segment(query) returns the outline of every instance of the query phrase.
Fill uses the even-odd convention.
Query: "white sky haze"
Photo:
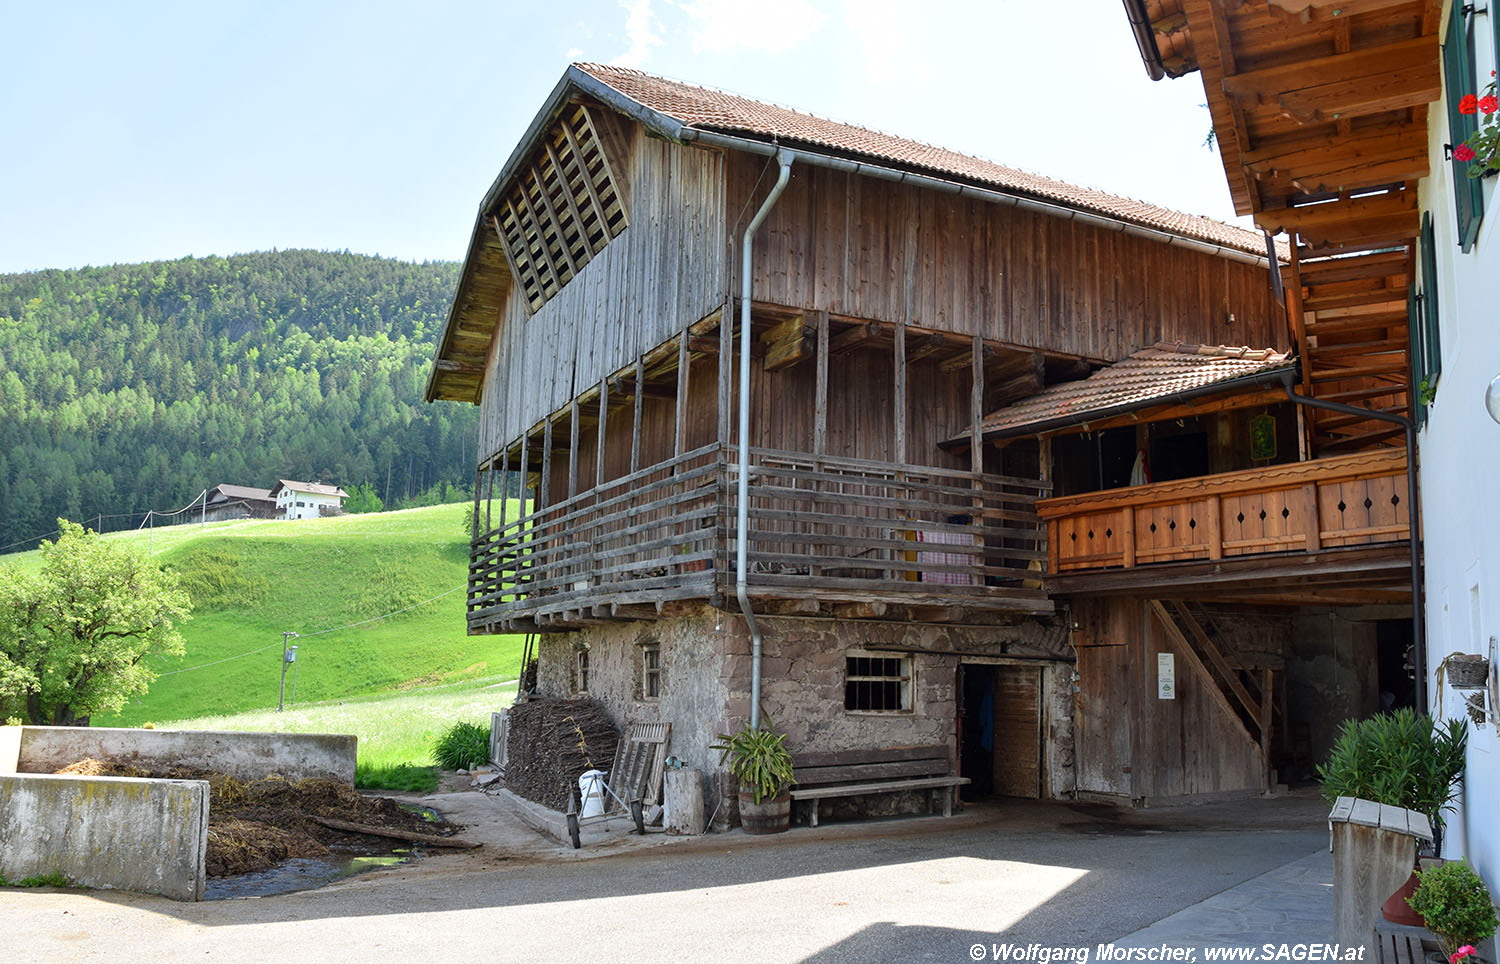
[[[343,249],[415,260],[462,258],[478,201],[571,59],[623,65],[948,147],[1061,179],[1224,220],[1234,218],[1218,156],[1203,143],[1211,124],[1199,78],[1149,82],[1119,0],[1047,3],[878,0],[581,0],[568,3],[216,2],[0,3],[0,33],[8,42],[0,88],[5,134],[0,146],[0,273],[295,247]]]

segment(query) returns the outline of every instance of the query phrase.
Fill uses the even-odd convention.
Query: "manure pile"
[[[603,705],[589,698],[554,698],[540,697],[513,706],[509,712],[509,731],[505,786],[519,795],[555,810],[566,810],[570,787],[576,788],[579,776],[591,768],[609,773],[620,737]]]
[[[316,816],[398,831],[446,838],[461,829],[448,823],[432,824],[388,798],[363,796],[351,786],[332,780],[308,779],[292,782],[275,775],[256,781],[242,781],[227,775],[177,767],[149,771],[85,758],[57,772],[65,774],[138,777],[208,781],[210,788],[210,801],[206,871],[209,877],[232,876],[266,869],[290,858],[323,856],[333,851],[369,852],[372,847],[391,847],[394,841],[381,837],[332,829],[315,821]]]

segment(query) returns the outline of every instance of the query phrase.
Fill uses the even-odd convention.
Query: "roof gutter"
[[[1144,0],[1122,0],[1144,65],[1150,79],[1154,81],[1163,80],[1165,73],[1150,21],[1145,9]]]
[[[1058,416],[1042,421],[982,432],[981,441],[986,442],[1022,436],[1040,435],[1058,429],[1081,425],[1151,408],[1167,402],[1187,403],[1203,397],[1227,393],[1234,390],[1259,387],[1278,387],[1286,383],[1285,375],[1296,370],[1290,361],[1287,366],[1220,381],[1162,396],[1118,404],[1100,409]],[[965,434],[941,442],[939,447],[952,448],[968,444],[969,436]]]

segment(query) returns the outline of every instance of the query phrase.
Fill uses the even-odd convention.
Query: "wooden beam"
[[[434,364],[435,369],[444,372],[471,375],[478,375],[482,376],[485,372],[485,366],[448,359],[437,359]]]
[[[544,507],[549,504],[551,479],[551,460],[553,449],[553,424],[550,416],[544,420],[543,452],[542,456],[541,479],[538,489],[538,509]]]
[[[602,487],[605,479],[605,444],[608,398],[607,380],[601,379],[599,386],[599,413],[597,427],[596,462],[596,471],[595,488]]]
[[[830,341],[829,349],[832,354],[843,354],[861,347],[878,333],[880,325],[875,322],[869,322],[844,331]]]
[[[984,397],[985,379],[983,361],[983,342],[981,336],[975,334],[972,338],[971,353],[971,389],[970,438],[971,472],[977,474],[983,471],[983,457],[982,426],[984,415]]]
[[[578,471],[578,457],[580,421],[579,400],[575,397],[572,401],[570,407],[570,437],[568,479],[568,499],[573,498],[577,493]]]
[[[836,604],[831,608],[835,617],[845,619],[879,618],[885,615],[888,609],[888,604],[884,602],[851,602]]]
[[[819,310],[816,314],[816,359],[814,427],[813,451],[816,456],[826,455],[827,445],[827,429],[829,377],[829,338],[830,334],[828,312]]]
[[[1313,123],[1424,106],[1441,96],[1438,50],[1434,39],[1429,45],[1430,61],[1370,76],[1359,77],[1288,92],[1279,97],[1279,111],[1303,123]]]
[[[686,415],[691,367],[689,353],[690,334],[685,330],[678,336],[678,358],[674,438],[674,457],[680,457],[685,450]]]
[[[1227,71],[1221,83],[1224,93],[1229,97],[1251,105],[1276,104],[1289,94],[1355,81],[1370,82],[1411,67],[1431,67],[1435,70],[1439,61],[1437,39],[1434,35],[1408,39],[1349,52],[1310,58],[1239,73]]]
[[[639,470],[641,434],[643,411],[643,359],[637,357],[635,368],[636,375],[635,380],[634,407],[629,469],[630,474],[635,474]]]
[[[776,324],[762,334],[758,340],[765,346],[765,356],[762,364],[765,371],[772,372],[793,366],[805,359],[813,345],[802,316],[798,315]]]
[[[907,434],[906,429],[907,395],[906,326],[903,322],[896,325],[894,343],[893,404],[895,447],[895,460],[898,465],[907,465]]]
[[[1377,12],[1412,5],[1412,0],[1268,0],[1268,9],[1274,14],[1284,14],[1302,24],[1319,24],[1337,20],[1345,20],[1359,14]]]

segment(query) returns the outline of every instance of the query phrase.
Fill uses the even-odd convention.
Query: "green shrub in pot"
[[[786,736],[764,727],[752,729],[747,727],[732,735],[720,734],[717,742],[709,748],[721,751],[720,766],[728,762],[729,768],[738,780],[741,791],[751,793],[756,804],[777,796],[791,785],[793,778],[793,764],[791,756],[784,744]]]
[[[1452,798],[1464,768],[1467,730],[1464,720],[1454,719],[1439,723],[1408,708],[1358,721],[1345,721],[1327,762],[1316,769],[1322,782],[1322,796],[1331,803],[1341,796],[1350,796],[1417,811],[1430,816],[1436,828],[1442,824],[1441,812]]]
[[[1485,884],[1465,860],[1448,862],[1418,873],[1419,885],[1415,894],[1406,900],[1425,920],[1429,929],[1438,936],[1445,955],[1451,959],[1465,946],[1471,947],[1494,934],[1497,926],[1495,908]]]

